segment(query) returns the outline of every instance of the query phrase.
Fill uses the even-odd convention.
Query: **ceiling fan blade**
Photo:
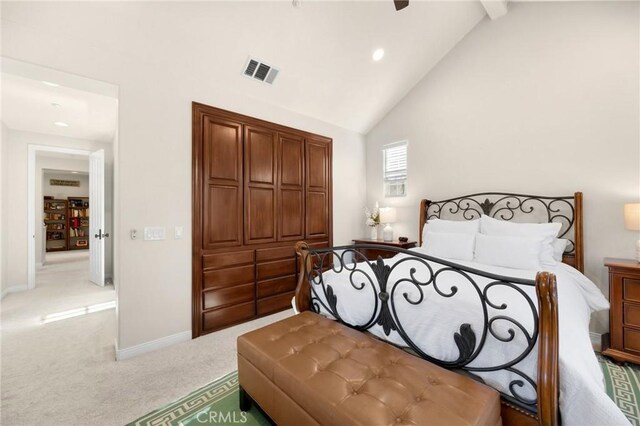
[[[396,11],[402,10],[403,9],[409,5],[409,0],[394,0],[394,3]]]

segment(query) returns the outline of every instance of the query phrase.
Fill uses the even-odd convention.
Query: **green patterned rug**
[[[238,383],[237,372],[235,371],[164,407],[154,411],[126,426],[144,426],[231,425],[258,426],[269,425],[269,422],[259,410],[253,406],[249,412],[243,413],[238,409]],[[611,397],[633,425],[640,426],[640,367],[630,364],[617,364],[601,356],[597,356],[604,374],[607,394]]]
[[[640,426],[640,412],[639,408],[640,402],[640,367],[632,364],[617,364],[609,359],[602,356],[597,356],[605,378],[606,392],[626,416],[633,425]]]
[[[247,413],[239,411],[238,379],[237,370],[227,375],[166,406],[147,414],[126,426],[157,426],[232,425],[255,426],[270,425],[269,422],[255,405]]]

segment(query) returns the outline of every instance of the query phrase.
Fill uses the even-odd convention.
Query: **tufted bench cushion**
[[[501,425],[499,396],[496,391],[471,379],[437,366],[382,341],[311,312],[304,312],[238,337],[239,384],[271,417],[277,424],[370,425]]]

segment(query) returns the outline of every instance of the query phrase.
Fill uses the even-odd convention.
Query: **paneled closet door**
[[[303,137],[279,132],[278,140],[278,241],[287,241],[302,240],[304,236],[304,164],[305,145]]]
[[[276,218],[277,200],[277,133],[269,129],[246,125],[244,133],[245,210],[244,237],[245,244],[251,244],[275,242],[277,238],[277,222]]]
[[[204,116],[202,126],[203,154],[202,162],[203,172],[203,217],[202,248],[206,250],[229,246],[238,246],[242,244],[243,220],[243,201],[242,192],[243,188],[242,157],[242,124],[212,116]]]
[[[306,204],[305,227],[305,239],[324,238],[329,239],[330,235],[331,199],[331,190],[330,186],[331,172],[331,145],[329,141],[310,139],[305,140],[306,174]]]

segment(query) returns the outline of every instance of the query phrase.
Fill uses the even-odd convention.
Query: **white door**
[[[90,154],[89,181],[89,197],[90,207],[89,211],[90,233],[90,281],[101,286],[105,286],[105,240],[109,235],[105,228],[105,214],[104,210],[105,206],[104,169],[104,150],[101,149]]]

